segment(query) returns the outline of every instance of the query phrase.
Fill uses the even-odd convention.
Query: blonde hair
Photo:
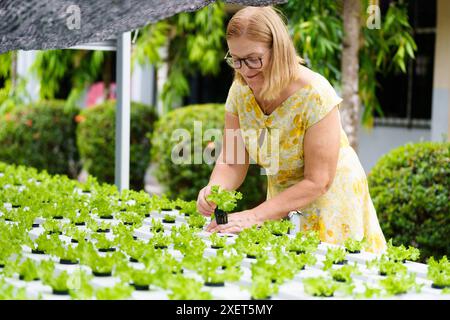
[[[275,100],[280,94],[291,82],[298,79],[299,63],[304,63],[303,59],[297,54],[292,40],[289,34],[286,24],[283,20],[283,16],[280,11],[270,6],[267,7],[247,7],[238,11],[230,20],[227,27],[226,36],[226,40],[246,36],[254,41],[261,42],[265,44],[272,49],[272,55],[270,63],[263,73],[265,81],[261,90],[261,98],[265,100]],[[235,80],[242,84],[246,84],[239,72],[235,71]]]

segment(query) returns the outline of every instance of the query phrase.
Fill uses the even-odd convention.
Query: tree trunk
[[[343,48],[341,64],[342,78],[342,88],[343,102],[340,110],[342,120],[343,128],[347,135],[351,146],[357,151],[358,147],[359,108],[360,104],[359,93],[359,55],[360,41],[359,43],[361,23],[360,25],[361,7],[361,0],[344,0],[343,16],[344,30]]]

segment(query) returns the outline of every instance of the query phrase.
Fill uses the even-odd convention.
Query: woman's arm
[[[333,181],[335,175],[339,153],[340,141],[340,131],[341,129],[338,109],[336,107],[321,120],[312,126],[306,131],[304,139],[304,179],[300,182],[288,188],[282,192],[253,209],[229,215],[229,223],[226,225],[217,225],[213,223],[208,227],[208,231],[231,232],[238,232],[245,228],[255,224],[261,224],[266,220],[276,220],[287,216],[291,211],[303,208],[328,191]]]
[[[225,116],[225,126],[223,140],[223,146],[212,173],[208,185],[219,185],[228,190],[235,190],[242,184],[245,179],[249,166],[249,156],[244,144],[242,137],[239,131],[240,126],[238,117],[226,111]]]
[[[209,181],[208,185],[200,190],[197,201],[197,205],[199,212],[209,217],[215,208],[215,204],[208,202],[206,199],[210,192],[213,185],[219,185],[223,188],[229,190],[235,190],[242,184],[247,174],[249,166],[249,156],[244,144],[240,131],[239,118],[231,113],[225,112],[225,124],[222,148],[215,165]]]

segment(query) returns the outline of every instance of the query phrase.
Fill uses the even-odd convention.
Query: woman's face
[[[262,87],[264,80],[263,71],[266,70],[269,64],[271,56],[271,50],[263,43],[253,41],[244,36],[237,38],[233,38],[228,40],[229,53],[234,60],[248,58],[259,63],[258,58],[261,58],[262,62],[262,67],[258,69],[250,69],[242,59],[241,64],[241,68],[235,70],[243,77],[243,78],[250,88],[254,90],[258,90]]]

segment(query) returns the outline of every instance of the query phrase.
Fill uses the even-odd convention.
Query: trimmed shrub
[[[409,144],[395,149],[383,156],[374,167],[368,176],[370,191],[380,222],[381,226],[386,238],[393,238],[393,243],[397,245],[403,244],[417,246],[421,251],[421,261],[425,261],[426,257],[435,256],[450,255],[450,243],[447,239],[450,233],[450,143],[421,142],[423,143]]]
[[[79,157],[75,142],[76,138],[76,125],[74,118],[79,111],[76,107],[66,105],[65,101],[57,100],[49,100],[16,107],[11,111],[0,115],[0,160],[10,163],[34,167],[41,170],[45,170],[51,174],[65,174],[71,177],[76,177],[80,168]]]
[[[78,126],[77,131],[77,143],[84,168],[100,182],[104,182],[114,184],[115,166],[115,124],[116,104],[115,100],[110,100],[106,102],[90,108],[83,109],[77,117]],[[137,190],[143,189],[145,172],[149,164],[149,153],[151,148],[151,144],[147,134],[153,129],[154,123],[157,118],[157,114],[151,106],[133,102],[131,103],[130,120],[130,188]]]
[[[202,141],[202,145],[194,145],[194,136],[201,133],[194,133],[194,121],[199,121],[202,126],[203,135],[210,129],[215,129],[222,134],[224,125],[224,117],[225,113],[223,104],[205,104],[203,105],[194,105],[181,108],[172,111],[163,116],[156,124],[152,140],[151,160],[155,165],[154,174],[158,180],[165,188],[166,194],[172,198],[180,198],[187,201],[196,200],[200,189],[207,185],[217,157],[221,148],[222,141]],[[239,201],[236,211],[247,209],[255,206],[265,200],[266,192],[267,177],[260,174],[259,166],[251,164],[246,179],[238,190],[243,193],[243,199]],[[187,164],[177,164],[172,161],[172,149],[183,140],[179,137],[171,142],[172,134],[178,129],[183,129],[186,134],[190,133],[191,162]],[[202,159],[204,150],[214,158],[209,165]],[[201,159],[201,164],[193,164],[195,159],[194,150],[198,148]],[[186,158],[190,155],[182,155]],[[175,154],[179,151],[175,149]]]

